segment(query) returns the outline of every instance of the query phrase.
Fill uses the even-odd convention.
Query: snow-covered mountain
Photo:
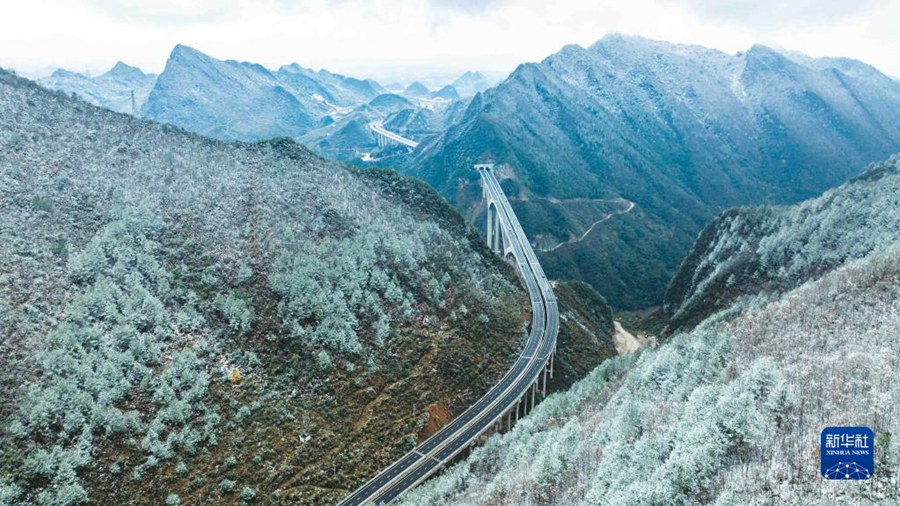
[[[473,71],[466,72],[451,83],[451,86],[458,92],[461,97],[469,97],[473,96],[477,93],[485,91],[490,88],[492,83],[482,72]]]
[[[900,314],[900,155],[868,169],[862,176],[811,201],[778,210],[742,209],[710,226],[716,236],[697,242],[697,262],[688,262],[683,269],[700,284],[717,277],[730,282],[707,285],[709,295],[726,299],[719,312],[691,331],[674,335],[656,349],[608,360],[567,391],[549,396],[507,434],[493,436],[467,459],[402,497],[399,505],[538,504],[599,505],[678,504],[806,504],[894,504],[900,501],[900,443],[892,434],[900,432],[900,383],[898,377]],[[861,487],[820,478],[818,439],[824,426],[869,426],[875,434],[876,472]],[[745,266],[753,263],[763,276],[750,285],[735,268],[734,252]]]
[[[252,497],[279,497],[292,506],[334,504],[373,473],[401,457],[410,441],[430,435],[420,422],[437,398],[446,417],[457,416],[501,377],[518,354],[528,301],[513,274],[427,184],[384,170],[358,170],[320,158],[289,139],[251,143],[225,143],[90,105],[82,100],[48,90],[0,69],[0,453],[0,505],[165,504],[250,504]],[[220,484],[232,482],[237,493],[225,495]],[[335,474],[333,455],[344,455]],[[384,392],[372,410],[374,391]]]
[[[142,114],[151,119],[176,125],[191,131],[222,139],[253,140],[282,136],[299,137],[383,93],[384,89],[376,81],[351,78],[323,70],[313,71],[296,64],[287,65],[273,72],[258,64],[216,59],[183,45],[178,45],[173,50],[166,65],[142,110]]]
[[[416,81],[405,88],[403,92],[403,96],[410,98],[417,98],[424,97],[428,96],[431,92],[425,85],[420,82]]]
[[[436,91],[430,93],[429,96],[432,98],[437,98],[447,100],[456,100],[460,99],[460,96],[456,89],[451,85],[447,85]]]
[[[158,77],[154,74],[145,74],[139,68],[128,65],[119,61],[111,70],[97,77],[92,77],[82,74],[61,69],[56,70],[52,75],[39,81],[40,84],[50,89],[76,95],[93,104],[120,112],[131,114],[137,113],[146,101]]]
[[[290,85],[291,89],[302,96],[320,96],[329,103],[344,107],[352,107],[369,101],[387,91],[375,81],[370,79],[363,80],[332,73],[325,70],[314,71],[294,63],[281,67],[275,75],[284,82]]]
[[[552,250],[542,254],[542,263],[552,277],[585,279],[619,308],[637,308],[660,304],[668,282],[700,229],[716,214],[729,206],[758,203],[791,203],[815,195],[846,180],[866,164],[900,150],[900,84],[859,61],[802,57],[758,45],[734,55],[703,47],[672,44],[613,34],[588,47],[568,46],[541,62],[520,65],[503,83],[474,98],[463,119],[434,142],[420,148],[406,170],[427,180],[474,220],[478,211],[478,178],[470,165],[489,158],[509,168],[503,173],[526,232]],[[623,199],[636,203],[633,209],[604,221],[584,237],[583,213],[570,213],[565,206],[586,200],[602,203]],[[590,221],[599,224],[608,214],[598,211]]]
[[[303,100],[270,72],[261,65],[230,60],[224,61],[215,59],[184,45],[179,45],[174,48],[147,101],[142,110],[142,115],[150,119],[179,126],[187,130],[222,139],[252,140],[282,136],[298,136],[312,128],[327,111],[327,106],[312,99]]]
[[[393,93],[384,93],[345,114],[326,118],[334,121],[326,121],[319,127],[303,135],[299,140],[323,155],[340,161],[395,166],[410,156],[408,147],[394,145],[380,146],[369,125],[375,122],[381,122],[385,128],[415,141],[424,142],[436,137],[461,118],[469,101],[437,97],[431,100],[422,97],[409,99]]]
[[[887,161],[875,165],[849,182],[818,197],[794,206],[743,207],[727,210],[706,226],[674,278],[666,294],[665,305],[675,327],[695,324],[716,311],[723,309],[741,297],[754,296],[761,292],[782,293],[849,261],[862,258],[873,252],[900,242],[900,155],[895,155]]]

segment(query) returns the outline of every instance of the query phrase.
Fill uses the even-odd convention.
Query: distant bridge
[[[559,320],[557,302],[549,283],[508,201],[494,175],[492,164],[475,165],[482,178],[484,200],[487,207],[487,241],[492,250],[517,266],[531,301],[532,311],[531,329],[523,350],[509,370],[486,394],[464,412],[425,441],[364,484],[341,502],[340,506],[388,503],[441,469],[459,453],[474,445],[479,436],[510,429],[513,423],[533,409],[537,391],[545,395],[548,374],[552,379]]]
[[[384,146],[390,144],[400,144],[414,149],[420,144],[417,142],[390,131],[384,128],[381,121],[377,121],[369,124],[369,127],[374,133],[378,142],[378,146]]]

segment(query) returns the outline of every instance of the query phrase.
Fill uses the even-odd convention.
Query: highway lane
[[[382,123],[379,120],[368,125],[373,131],[398,143],[414,149],[420,144],[417,142],[399,135],[384,128]]]
[[[520,358],[528,358],[528,366],[521,376],[515,379],[515,384],[494,407],[480,414],[477,422],[461,432],[432,456],[427,457],[412,467],[412,471],[375,498],[377,504],[387,503],[425,479],[455,455],[466,448],[473,440],[492,426],[518,403],[519,399],[527,395],[529,389],[540,377],[547,359],[555,346],[555,340],[558,327],[558,314],[550,286],[532,251],[518,223],[507,200],[501,197],[502,192],[491,172],[484,176],[488,189],[501,205],[500,213],[501,225],[505,231],[534,304],[540,301],[539,305],[533,305],[533,319],[532,335],[540,339],[530,339]],[[542,336],[533,335],[543,326]],[[543,321],[545,310],[548,315],[547,322]],[[534,298],[535,290],[540,296],[540,300]]]
[[[425,479],[497,422],[524,396],[542,373],[548,357],[555,347],[555,341],[558,328],[558,314],[551,288],[510,206],[492,173],[487,170],[483,175],[487,189],[501,205],[500,221],[506,238],[510,245],[532,303],[532,326],[524,349],[506,375],[480,399],[462,414],[434,435],[387,468],[342,501],[341,505],[365,504],[371,501],[379,504],[388,502]]]

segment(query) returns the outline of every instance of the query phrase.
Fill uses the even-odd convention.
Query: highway
[[[343,506],[371,504],[385,504],[412,488],[438,470],[456,455],[471,445],[478,436],[493,429],[512,410],[517,410],[521,401],[528,402],[529,390],[533,400],[539,379],[555,350],[559,321],[556,299],[548,281],[519,223],[499,185],[490,166],[479,166],[485,191],[495,203],[503,236],[512,248],[513,257],[531,300],[532,322],[528,338],[521,353],[509,370],[488,392],[454,420],[359,488],[339,503]]]
[[[414,149],[420,144],[417,142],[399,135],[384,128],[380,120],[369,124],[369,128],[375,133],[392,141],[409,147]]]

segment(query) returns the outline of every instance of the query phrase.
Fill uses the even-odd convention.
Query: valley
[[[47,2],[8,5],[0,21],[0,161],[0,506],[161,505],[585,505],[895,504],[900,496],[900,136],[898,7],[890,3],[705,5],[701,2],[444,2],[425,0],[369,2]]]

